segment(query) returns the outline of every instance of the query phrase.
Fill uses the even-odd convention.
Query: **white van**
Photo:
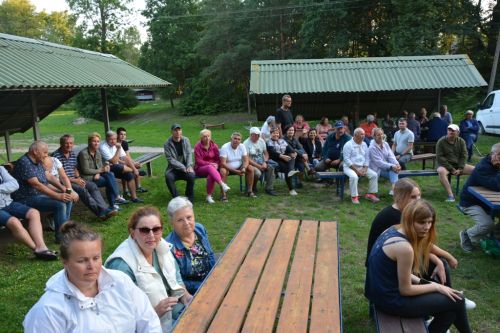
[[[476,116],[478,122],[480,127],[480,132],[481,134],[485,133],[500,134],[500,90],[496,90],[489,93],[483,103],[478,105],[478,110]]]

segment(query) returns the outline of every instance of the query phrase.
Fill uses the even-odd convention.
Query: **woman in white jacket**
[[[189,303],[192,297],[186,290],[175,259],[171,252],[172,245],[162,238],[163,224],[160,213],[154,206],[144,206],[136,210],[129,219],[128,227],[130,236],[123,242],[119,246],[107,259],[105,265],[108,268],[120,270],[128,275],[137,286],[146,294],[160,319],[163,332],[170,332],[175,318],[172,313],[178,314],[178,309]]]
[[[121,332],[162,332],[158,317],[144,293],[123,273],[103,268],[101,255],[102,247],[102,240],[100,235],[95,232],[72,221],[67,221],[61,228],[62,237],[60,250],[64,268],[49,279],[46,285],[46,291],[40,299],[27,314],[23,323],[25,332],[45,332],[49,333],[68,332],[89,332],[98,333]]]

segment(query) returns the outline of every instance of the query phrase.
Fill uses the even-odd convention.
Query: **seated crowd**
[[[206,178],[206,202],[214,205],[215,184],[219,184],[222,203],[228,201],[228,175],[245,176],[246,196],[257,197],[259,179],[264,182],[266,195],[275,196],[274,181],[282,173],[290,196],[296,196],[303,177],[334,168],[348,177],[351,202],[359,205],[358,181],[362,177],[369,179],[365,199],[378,203],[378,177],[389,178],[394,203],[380,211],[371,225],[367,248],[365,294],[370,302],[370,308],[405,317],[434,317],[428,328],[429,332],[444,332],[453,324],[461,332],[471,332],[465,310],[476,306],[451,286],[450,268],[457,268],[458,262],[452,255],[435,244],[437,216],[433,206],[421,198],[421,188],[411,179],[398,179],[398,175],[412,158],[414,141],[425,132],[429,139],[433,120],[445,122],[446,133],[438,137],[436,148],[439,178],[447,193],[447,202],[455,201],[447,175],[470,174],[461,194],[460,207],[476,224],[460,233],[460,245],[467,253],[497,228],[488,208],[468,193],[467,187],[480,185],[496,191],[500,190],[500,142],[492,146],[491,152],[474,167],[466,163],[472,156],[468,149],[478,137],[469,111],[460,126],[454,125],[446,108],[441,108],[441,114],[428,120],[424,108],[416,121],[414,112],[397,120],[398,131],[388,116],[378,128],[375,115],[369,115],[365,124],[352,129],[347,118],[336,121],[332,127],[325,116],[317,127],[311,128],[302,115],[291,117],[291,98],[285,94],[280,113],[267,119],[262,129],[251,127],[245,140],[239,132],[232,133],[230,140],[219,148],[208,129],[203,129],[193,150],[179,123],[171,125],[171,135],[163,145],[167,162],[165,181],[172,198],[167,207],[167,215],[173,231],[163,239],[164,222],[157,208],[143,205],[132,213],[127,226],[128,236],[102,264],[103,240],[99,234],[69,219],[73,205],[79,199],[98,218],[105,220],[119,214],[120,204],[144,202],[136,194],[148,192],[141,185],[141,165],[133,160],[129,153],[125,129],[107,132],[105,142],[97,132],[88,135],[88,145],[78,153],[74,153],[74,136],[64,134],[60,139],[60,147],[49,157],[47,143],[36,140],[16,163],[11,173],[0,166],[0,226],[6,226],[17,240],[29,247],[38,259],[55,261],[57,254],[44,243],[40,212],[53,214],[55,241],[59,244],[63,269],[50,278],[44,294],[28,313],[23,323],[26,332],[70,331],[78,327],[80,331],[170,332],[174,323],[215,265],[216,260],[204,226],[196,222],[193,208],[195,179]],[[178,195],[176,180],[186,180],[185,198]],[[391,146],[387,141],[386,130],[394,138]],[[106,201],[102,196],[99,187],[105,187]],[[122,196],[116,178],[123,184]],[[28,231],[20,222],[28,220]],[[63,298],[74,306],[64,306]]]

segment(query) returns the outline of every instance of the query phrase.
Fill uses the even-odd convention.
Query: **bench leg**
[[[149,178],[150,177],[152,176],[152,167],[151,162],[147,162],[149,163],[146,163],[146,172]]]

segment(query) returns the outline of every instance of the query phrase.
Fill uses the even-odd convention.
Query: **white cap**
[[[459,131],[459,127],[455,124],[451,124],[446,128],[451,129],[454,131]]]
[[[250,130],[250,134],[256,134],[260,135],[261,133],[260,129],[257,127],[251,127]]]

